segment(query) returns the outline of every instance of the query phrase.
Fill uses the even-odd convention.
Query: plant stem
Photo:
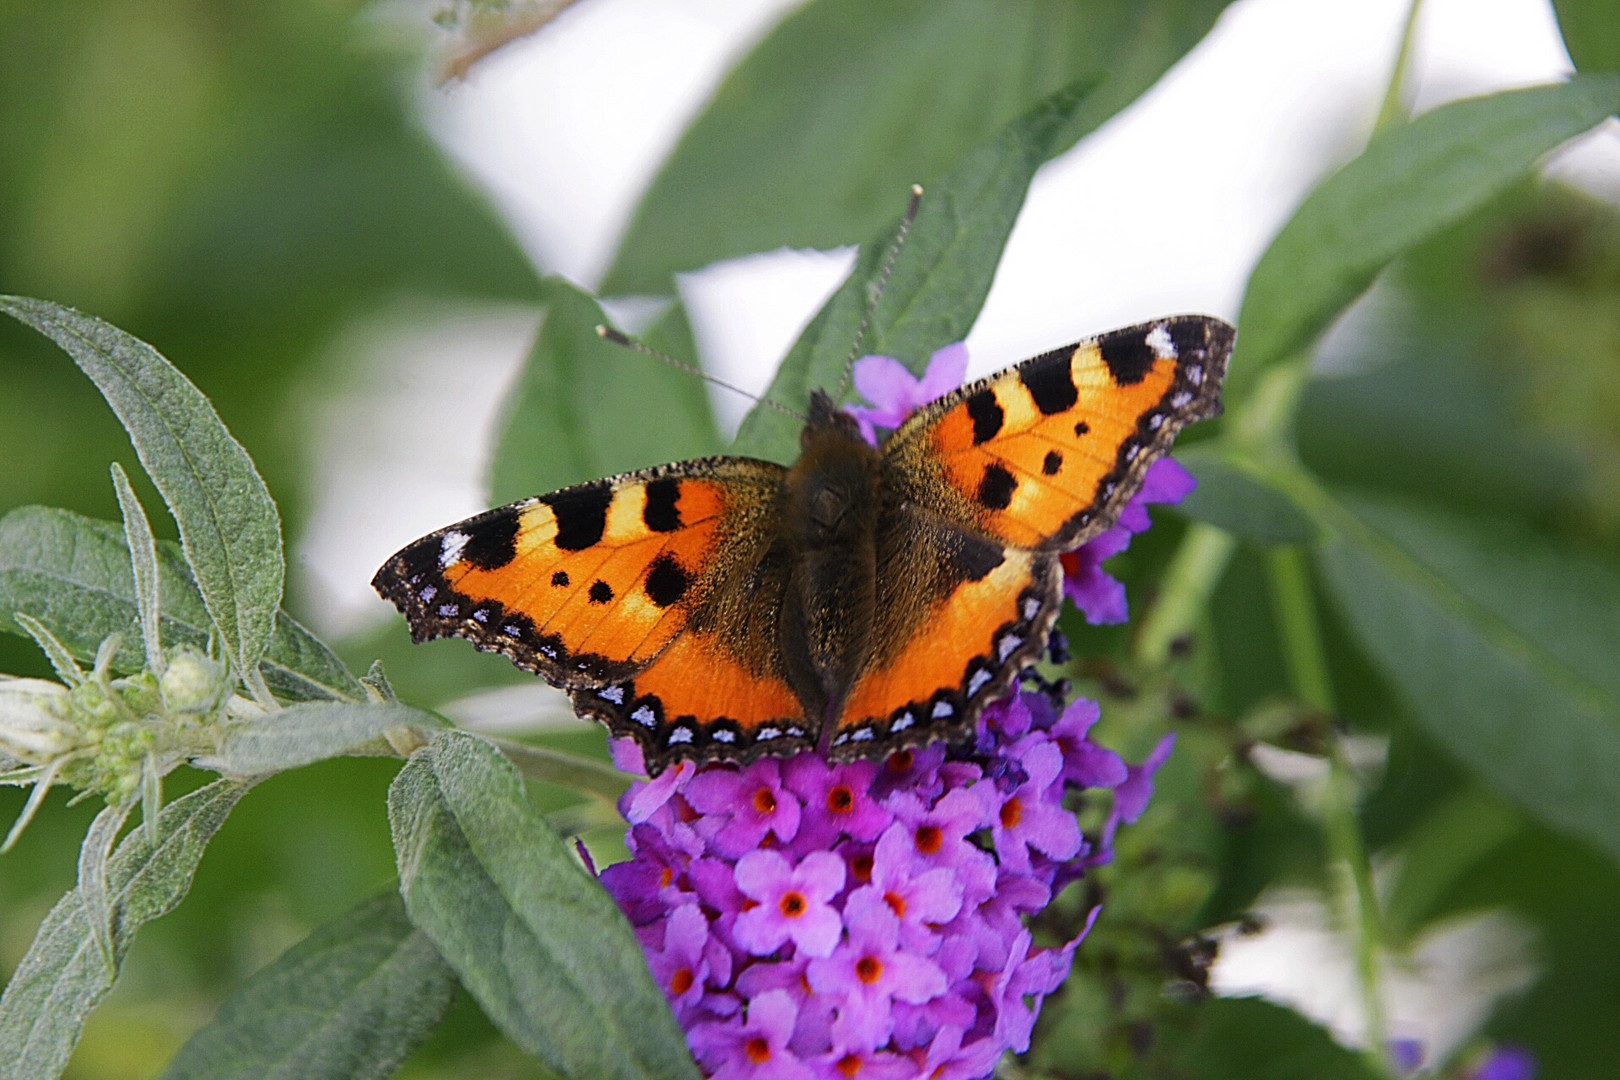
[[[1202,522],[1194,522],[1189,528],[1167,570],[1159,597],[1144,620],[1135,646],[1138,661],[1150,667],[1160,666],[1167,661],[1173,642],[1195,629],[1236,548],[1237,540],[1227,532]]]
[[[515,763],[526,778],[554,783],[605,801],[611,806],[629,785],[631,778],[602,762],[532,744],[486,735]]]
[[[1365,1055],[1381,1074],[1387,1074],[1387,1033],[1380,987],[1382,943],[1381,919],[1369,857],[1358,821],[1359,781],[1339,739],[1330,740],[1327,796],[1322,807],[1323,827],[1332,859],[1348,871],[1354,901],[1345,896],[1345,922],[1355,928],[1357,965],[1365,1022]],[[1308,708],[1330,717],[1335,714],[1332,685],[1323,647],[1308,567],[1303,548],[1283,545],[1267,551],[1266,562],[1275,616],[1281,633],[1286,668],[1293,691]]]

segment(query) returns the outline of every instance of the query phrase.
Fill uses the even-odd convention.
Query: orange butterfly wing
[[[1044,647],[1062,597],[1056,554],[1075,548],[1110,527],[1140,486],[1147,468],[1186,423],[1219,412],[1219,386],[1234,337],[1231,326],[1209,317],[1184,316],[1142,324],[1044,354],[967,386],[917,410],[884,445],[889,483],[912,514],[898,526],[904,539],[889,542],[897,554],[879,581],[905,581],[952,549],[970,544],[979,552],[971,572],[939,576],[917,596],[879,596],[874,652],[841,709],[830,743],[848,757],[869,749],[966,735],[984,705],[1000,696]]]
[[[710,458],[631,473],[500,507],[423,537],[392,556],[377,573],[372,586],[406,615],[416,641],[449,635],[466,638],[481,650],[499,652],[572,694],[577,710],[603,720],[616,735],[637,737],[654,772],[669,757],[731,756],[754,747],[808,745],[802,711],[781,677],[774,635],[751,632],[754,621],[780,604],[782,578],[772,570],[770,514],[785,471],[776,464],[739,458]]]

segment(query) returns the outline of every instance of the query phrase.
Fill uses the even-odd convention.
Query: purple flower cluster
[[[831,764],[814,754],[698,769],[689,761],[632,785],[621,801],[632,859],[604,869],[600,878],[627,914],[700,1066],[716,1080],[826,1078],[972,1080],[988,1076],[1005,1051],[1025,1051],[1043,998],[1061,984],[1097,910],[1071,940],[1054,947],[1037,947],[1024,918],[1042,910],[1064,886],[1111,857],[1115,829],[1142,814],[1174,737],[1166,736],[1142,764],[1130,766],[1088,737],[1099,707],[1086,699],[1066,704],[1045,686],[1040,692],[1021,691],[983,711],[974,746],[952,750],[941,744],[893,753],[887,760]],[[1115,527],[1065,559],[1065,591],[1093,623],[1124,620],[1124,587],[1098,567],[1149,525],[1143,502],[1177,502],[1193,485],[1183,469],[1161,458]],[[869,439],[961,382],[968,357],[959,343],[938,351],[920,380],[889,357],[863,357],[853,381],[874,406],[851,408]],[[1097,837],[1087,839],[1064,801],[1067,792],[1111,790],[1111,810]],[[628,772],[644,772],[640,748],[623,740],[614,744],[615,761]]]
[[[1060,709],[1043,693],[1023,692],[986,709],[976,747],[951,755],[942,744],[896,753],[885,761],[830,764],[814,754],[695,769],[690,762],[633,785],[622,801],[633,859],[604,869],[600,877],[634,924],[654,972],[704,1069],[714,1078],[984,1077],[1006,1050],[1025,1051],[1042,998],[1063,982],[1084,930],[1059,948],[1038,948],[1022,918],[1045,908],[1057,889],[1110,856],[1108,841],[1119,823],[1135,820],[1147,803],[1153,770],[1169,750],[1168,736],[1145,764],[1133,767],[1088,739],[1098,706],[1080,699]],[[1113,809],[1099,839],[1088,843],[1062,799],[1068,789],[1113,789]],[[619,766],[637,771],[641,752],[631,741],[614,745]]]

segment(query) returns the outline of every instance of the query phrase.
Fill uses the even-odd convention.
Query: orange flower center
[[[1003,827],[1010,829],[1016,827],[1021,819],[1022,811],[1022,805],[1019,797],[1015,796],[1005,802],[1000,810],[999,816]]]
[[[891,754],[887,760],[887,767],[894,772],[904,772],[909,770],[913,763],[913,755],[911,750],[905,749]]]
[[[846,785],[841,784],[831,789],[827,796],[827,807],[830,812],[839,814],[848,813],[853,809],[854,799],[852,790]]]
[[[857,1054],[848,1054],[836,1063],[835,1068],[839,1075],[845,1077],[856,1077],[862,1068],[863,1062]]]
[[[851,861],[851,872],[857,881],[864,883],[870,882],[873,868],[874,856],[868,853],[856,855]]]
[[[756,812],[763,816],[774,812],[777,806],[776,799],[773,792],[768,788],[760,788],[754,793],[752,801]]]
[[[673,993],[677,997],[686,993],[694,983],[694,976],[690,968],[683,967],[674,972],[670,980],[670,988]]]
[[[904,897],[903,897],[891,891],[885,893],[883,898],[896,915],[903,918],[905,915],[907,905]]]
[[[748,1040],[745,1046],[745,1054],[751,1063],[757,1065],[770,1061],[771,1053],[768,1042],[762,1037],[757,1036]]]
[[[785,917],[794,918],[801,916],[807,908],[807,902],[801,893],[794,891],[783,894],[779,902],[779,909]]]
[[[875,957],[869,956],[860,959],[855,966],[855,972],[860,981],[867,984],[875,983],[881,976],[884,968],[882,961]]]
[[[918,851],[929,855],[937,853],[941,849],[943,842],[943,834],[937,826],[929,825],[923,825],[916,830],[915,837],[915,843]]]

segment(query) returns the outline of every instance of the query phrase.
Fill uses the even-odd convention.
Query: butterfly
[[[798,461],[791,467],[745,457],[715,456],[621,474],[496,508],[420,538],[388,559],[371,584],[407,617],[416,642],[450,634],[508,658],[570,694],[577,712],[637,741],[652,776],[679,760],[739,762],[819,748],[835,760],[881,756],[899,748],[970,736],[977,718],[1044,649],[1062,599],[1060,556],[1109,528],[1182,425],[1219,412],[1219,386],[1234,339],[1234,328],[1212,317],[1177,316],[1123,329],[1054,350],[960,388],[917,409],[877,448],[862,438],[855,419],[820,390],[811,397]]]

